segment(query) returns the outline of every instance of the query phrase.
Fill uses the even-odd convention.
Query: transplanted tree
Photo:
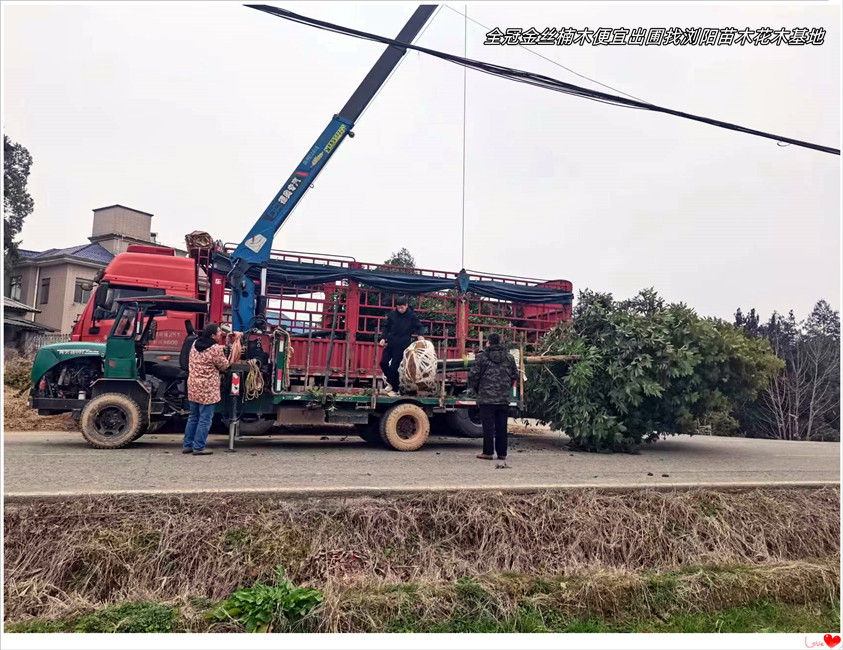
[[[577,363],[528,366],[527,403],[530,414],[568,433],[573,447],[588,451],[628,451],[643,441],[655,440],[660,434],[694,434],[702,423],[711,418],[729,419],[734,405],[751,401],[785,365],[774,356],[766,339],[751,339],[730,323],[714,319],[703,319],[685,304],[668,304],[650,288],[628,301],[615,301],[611,295],[581,290],[572,324],[560,324],[543,339],[538,354],[581,356]]]
[[[12,265],[18,258],[18,248],[19,242],[15,239],[20,232],[25,218],[31,214],[34,208],[34,202],[27,190],[27,184],[32,162],[32,158],[27,149],[21,145],[11,141],[4,133],[4,266],[7,273]]]

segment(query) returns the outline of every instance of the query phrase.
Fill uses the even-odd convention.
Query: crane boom
[[[233,298],[233,326],[236,331],[245,331],[254,327],[262,330],[266,325],[266,270],[274,237],[346,136],[353,137],[352,129],[356,121],[380,89],[406,52],[406,48],[390,45],[382,54],[342,109],[331,121],[235,250],[232,256],[233,266],[228,278]],[[438,5],[420,5],[415,11],[396,38],[401,43],[412,43],[435,10]],[[256,299],[254,282],[246,274],[256,266],[261,266],[261,295]],[[264,5],[246,5],[271,14],[275,8]]]

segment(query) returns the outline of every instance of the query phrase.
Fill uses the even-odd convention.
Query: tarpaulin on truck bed
[[[354,280],[361,284],[380,290],[414,295],[454,289],[474,293],[488,298],[531,304],[572,304],[573,293],[544,287],[518,285],[501,282],[473,280],[465,278],[439,278],[408,273],[385,271],[375,271],[299,262],[272,260],[267,265],[268,282],[292,286],[309,286],[344,280]],[[213,271],[226,275],[231,271],[232,263],[228,254],[216,253],[213,259]],[[260,279],[260,267],[254,267],[248,273],[249,277],[256,280]]]

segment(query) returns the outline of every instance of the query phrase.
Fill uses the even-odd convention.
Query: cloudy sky
[[[737,307],[796,312],[801,319],[820,298],[840,308],[840,157],[659,114],[615,107],[467,72],[465,230],[463,252],[463,68],[411,52],[359,122],[354,140],[347,139],[275,240],[275,248],[346,255],[376,263],[405,246],[421,267],[456,271],[464,267],[485,272],[572,281],[576,289],[589,288],[627,297],[651,285],[669,300],[686,301],[703,315],[730,318]],[[3,4],[3,130],[34,157],[29,187],[37,206],[22,230],[23,246],[38,250],[86,243],[93,209],[117,203],[155,214],[152,227],[166,244],[183,245],[185,233],[199,229],[236,245],[381,53],[381,45],[304,27],[234,3],[26,5]],[[418,42],[424,46],[537,73],[612,93],[559,65],[649,102],[836,148],[840,146],[840,5],[762,4],[560,4],[468,4],[468,16],[488,27],[589,27],[826,28],[823,46],[620,47],[534,46],[550,62],[522,48],[484,46],[486,29],[470,22],[465,43],[464,3],[442,6]],[[275,3],[301,14],[393,37],[416,7],[405,3]]]

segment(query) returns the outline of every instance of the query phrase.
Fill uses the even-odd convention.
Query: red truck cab
[[[175,249],[151,246],[130,245],[126,252],[116,255],[97,279],[97,285],[84,310],[74,325],[71,335],[71,341],[104,342],[112,326],[116,310],[115,299],[136,296],[167,295],[194,298],[198,298],[198,279],[195,259],[176,256]],[[158,320],[157,335],[150,348],[157,352],[173,352],[178,353],[186,335],[185,321],[189,320],[196,326],[196,314],[169,312]]]

